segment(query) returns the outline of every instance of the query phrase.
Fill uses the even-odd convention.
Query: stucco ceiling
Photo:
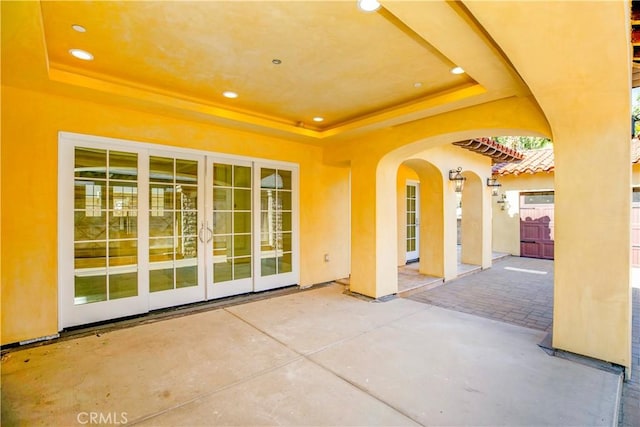
[[[233,126],[257,128],[313,142],[343,134],[350,134],[401,123],[501,98],[529,93],[527,89],[498,48],[461,2],[383,2],[383,7],[372,14],[359,11],[355,0],[343,1],[279,1],[255,2],[233,1],[179,2],[40,2],[41,26],[50,80],[75,89],[85,89],[151,108],[174,110]],[[93,61],[82,61],[70,55],[69,49],[84,49],[94,56]],[[238,93],[237,99],[227,99],[221,94],[228,90]],[[457,65],[463,67],[467,73],[455,75],[450,70]],[[74,31],[72,25],[81,25],[87,32]],[[314,122],[313,117],[324,117],[324,122]]]

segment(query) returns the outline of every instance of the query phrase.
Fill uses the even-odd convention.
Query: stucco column
[[[444,262],[443,266],[444,270],[444,281],[454,280],[458,275],[457,231],[457,201],[456,194],[453,189],[453,184],[447,178],[443,178],[443,197],[444,203],[443,208],[444,248]],[[443,176],[448,173],[448,170],[442,170]]]
[[[397,240],[396,181],[397,165],[377,165],[377,159],[364,156],[353,160],[351,164],[351,265],[350,291],[374,298],[397,293]]]
[[[630,214],[631,188],[630,137],[622,126],[615,127],[612,123],[597,129],[583,121],[573,126],[560,127],[554,138],[555,162],[555,262],[553,344],[558,348],[630,367],[631,303],[630,272]]]
[[[488,231],[491,226],[486,224],[487,213],[485,213],[487,193],[479,176],[474,173],[465,173],[464,175],[467,179],[464,186],[462,198],[461,243],[462,245],[461,261],[466,264],[480,265],[484,268],[488,267],[486,263],[487,247],[490,252],[490,240]]]

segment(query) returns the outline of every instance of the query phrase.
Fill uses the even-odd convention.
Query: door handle
[[[208,222],[207,221],[207,225],[206,229],[208,234],[208,237],[206,241],[208,244],[213,238],[213,230],[208,226]]]
[[[209,243],[213,238],[213,231],[209,226],[207,221],[207,224],[205,228],[205,223],[203,220],[201,223],[201,227],[198,233],[198,237],[201,242],[204,243]],[[205,231],[206,230],[207,234],[206,241],[203,235]]]
[[[203,244],[205,241],[203,237],[203,233],[205,228],[204,221],[201,222],[201,227],[199,230],[198,235],[199,239]]]

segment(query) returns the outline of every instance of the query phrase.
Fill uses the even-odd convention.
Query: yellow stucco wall
[[[560,1],[556,2],[528,2],[524,9],[519,2],[466,2],[469,9],[499,45],[531,90],[549,122],[554,143],[555,167],[555,252],[553,345],[561,349],[629,366],[631,361],[630,234],[630,189],[631,185],[629,137],[631,108],[630,23],[629,2],[590,2],[582,4]],[[526,50],[517,34],[536,22],[536,32],[527,34]],[[570,16],[573,22],[590,22],[589,26],[577,31],[560,18]],[[588,40],[588,49],[576,49],[572,41]],[[587,34],[599,34],[596,39]],[[503,25],[507,18],[511,25]]]
[[[468,225],[463,232],[463,249],[465,240],[467,251],[474,264],[481,265],[486,268],[491,265],[491,242],[488,238],[491,214],[490,191],[485,184],[486,177],[491,175],[491,158],[448,144],[418,152],[398,167],[397,189],[398,265],[404,265],[406,256],[406,220],[405,187],[407,180],[418,181],[425,187],[425,183],[431,188],[421,188],[421,243],[420,254],[421,262],[420,271],[425,274],[436,275],[451,279],[457,275],[456,223],[456,201],[452,183],[448,179],[448,170],[461,167],[467,179],[463,193],[463,211],[466,215]],[[445,247],[431,246],[432,240],[438,240],[442,234]],[[444,215],[449,221],[434,220],[433,215]],[[434,184],[436,170],[442,182]],[[430,259],[428,267],[423,261]],[[442,206],[436,207],[427,204],[437,204]],[[434,185],[442,187],[436,191]],[[426,169],[425,162],[432,168]],[[464,206],[465,195],[468,201]]]
[[[396,288],[397,232],[388,224],[397,224],[397,170],[401,162],[428,148],[481,135],[530,134],[551,136],[556,144],[556,246],[554,344],[558,348],[630,366],[631,333],[629,273],[630,155],[623,138],[628,138],[630,110],[629,2],[593,2],[576,6],[576,2],[510,2],[468,2],[464,3],[532,94],[509,96],[469,107],[461,93],[446,101],[459,109],[376,130],[347,141],[334,139],[322,150],[255,134],[224,130],[205,123],[214,119],[209,109],[194,109],[177,99],[167,106],[160,95],[141,100],[139,91],[127,90],[109,98],[100,88],[68,88],[63,78],[50,83],[41,31],[24,34],[19,30],[27,26],[39,28],[36,2],[3,2],[3,83],[27,90],[2,87],[2,226],[2,343],[51,334],[56,331],[56,133],[61,130],[289,161],[300,162],[302,207],[301,230],[301,272],[306,283],[344,275],[348,270],[348,216],[351,212],[352,288],[374,297],[392,293]],[[143,112],[151,105],[163,113],[152,114],[112,107],[128,95]],[[351,211],[348,202],[348,170],[323,166],[318,159],[323,157],[337,166],[351,163]],[[31,90],[72,94],[92,102],[83,102],[36,93]],[[451,191],[444,194],[445,212],[451,204]],[[522,33],[534,21],[538,27],[536,32]],[[329,252],[333,261],[323,265],[322,254]],[[6,19],[6,10],[15,7],[19,12]],[[177,114],[190,115],[192,121],[176,119]],[[450,236],[445,236],[446,253],[450,251]],[[589,217],[575,220],[580,212],[589,212]],[[454,230],[446,216],[444,230]],[[577,22],[589,22],[585,26],[566,25]],[[588,172],[591,179],[575,179]],[[586,228],[592,230],[587,239],[583,234]],[[450,167],[461,166],[457,158]]]
[[[57,333],[57,158],[58,130],[102,136],[260,158],[293,162],[300,165],[300,285],[304,286],[348,276],[350,267],[349,228],[349,169],[323,165],[321,148],[238,131],[233,131],[207,124],[86,102],[3,86],[2,91],[2,219],[2,344],[53,334]],[[329,253],[330,262],[323,262],[324,253]]]

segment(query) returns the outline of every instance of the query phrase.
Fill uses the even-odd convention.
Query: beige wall
[[[499,181],[502,185],[500,189],[500,194],[507,194],[507,202],[503,211],[502,204],[496,203],[499,197],[494,197],[492,205],[493,209],[493,250],[519,256],[520,252],[519,201],[519,193],[523,191],[542,191],[554,189],[554,176],[553,172],[541,172],[533,174],[526,173],[518,175],[509,174],[499,177]],[[632,185],[636,187],[640,186],[640,164],[632,164]]]
[[[300,232],[301,276],[300,285],[304,286],[348,276],[350,263],[349,230],[349,168],[323,165],[321,148],[243,132],[229,130],[199,122],[182,120],[150,113],[121,109],[109,105],[80,101],[2,86],[2,145],[1,149],[2,247],[1,273],[2,293],[2,344],[54,334],[58,331],[57,316],[57,160],[58,130],[102,136],[260,158],[293,162],[300,165]],[[329,254],[330,262],[324,262],[324,253]]]
[[[493,251],[502,252],[517,256],[520,255],[519,193],[522,191],[553,190],[554,186],[553,180],[554,176],[552,172],[551,173],[541,172],[543,173],[513,175],[511,174],[499,177],[498,180],[502,185],[499,191],[500,195],[492,197],[492,209],[493,213],[492,224],[492,229]],[[501,198],[502,194],[507,195],[506,203],[497,203]]]

